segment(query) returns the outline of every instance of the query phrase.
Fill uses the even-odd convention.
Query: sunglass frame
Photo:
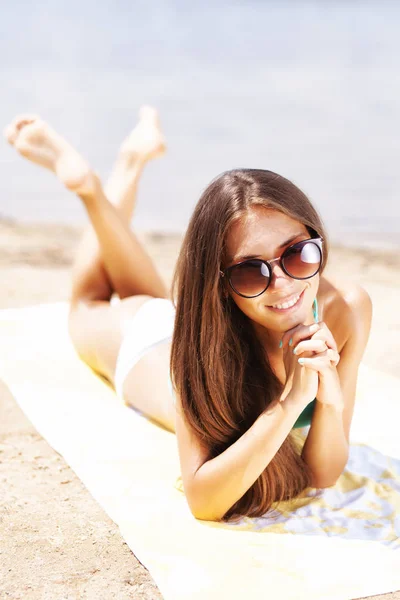
[[[220,271],[221,277],[226,277],[231,288],[235,293],[244,298],[254,298],[259,296],[267,290],[271,282],[273,274],[272,263],[279,261],[280,266],[285,273],[290,277],[294,279],[303,280],[309,279],[317,274],[321,268],[323,257],[322,251],[323,237],[317,237],[315,238],[311,238],[297,242],[285,249],[281,256],[270,260],[258,259],[257,258],[245,260]],[[245,295],[237,291],[234,287],[231,281],[231,274],[234,269],[248,262],[255,261],[257,260],[266,265],[269,271],[270,276],[267,285],[264,290],[257,294],[252,296]],[[284,255],[294,247],[303,244],[309,243],[311,242],[315,244],[319,250],[320,254],[320,264],[317,271],[314,274],[304,278],[295,277],[286,270],[283,263]]]

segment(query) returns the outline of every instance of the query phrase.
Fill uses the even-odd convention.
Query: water
[[[119,144],[134,124],[138,108],[144,101],[159,108],[169,147],[168,154],[148,166],[141,181],[134,225],[141,229],[182,232],[204,187],[220,172],[235,167],[268,168],[290,178],[308,194],[325,221],[332,239],[347,245],[378,246],[400,246],[400,39],[398,32],[400,5],[393,2],[314,2],[296,1],[192,3],[155,0],[150,3],[119,0],[108,2],[31,3],[18,1],[3,6],[0,39],[1,124],[5,124],[16,114],[27,111],[39,113],[83,153],[102,177],[106,179]],[[64,191],[54,176],[21,159],[7,144],[0,144],[0,213],[19,219],[83,224],[88,219],[78,199]]]

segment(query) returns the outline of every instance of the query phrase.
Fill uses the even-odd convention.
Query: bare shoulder
[[[321,306],[320,319],[325,321],[335,338],[339,352],[354,333],[361,334],[357,337],[368,337],[371,324],[373,307],[371,298],[367,291],[360,284],[352,282],[344,281],[344,282],[332,277],[321,277],[319,293],[319,305]]]

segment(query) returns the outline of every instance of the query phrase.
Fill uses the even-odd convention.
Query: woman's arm
[[[311,426],[302,451],[302,457],[312,470],[314,479],[313,483],[314,487],[327,487],[334,485],[340,475],[343,471],[348,460],[349,446],[344,433],[343,422],[343,409],[339,409],[333,404],[323,404],[317,401],[312,418]]]
[[[272,408],[262,413],[248,430],[234,443],[218,456],[201,464],[194,472],[190,473],[190,464],[181,462],[183,484],[190,509],[195,517],[202,520],[220,520],[223,516],[249,489],[261,474],[273,458],[289,434],[294,424],[304,408],[300,403],[295,404],[279,402]],[[187,433],[181,430],[186,427],[180,414],[177,418],[176,428],[180,457],[188,456],[184,440]]]
[[[318,377],[316,372],[301,368],[292,350],[285,357],[285,369],[290,388],[287,394],[286,387],[278,402],[260,415],[249,429],[235,442],[215,458],[208,460],[208,448],[203,448],[183,418],[179,397],[177,397],[177,413],[176,428],[183,483],[189,506],[195,517],[205,520],[219,520],[249,489],[259,477],[274,457],[291,431],[295,422],[308,404],[315,398],[318,388]],[[307,339],[312,332],[313,326],[297,326],[296,339]]]
[[[312,469],[316,479],[315,487],[327,487],[335,484],[345,467],[348,459],[350,431],[356,396],[358,369],[368,341],[371,325],[373,308],[370,296],[361,286],[357,285],[350,289],[346,298],[349,307],[348,316],[348,326],[349,336],[340,354],[340,362],[325,379],[320,373],[320,383],[317,396],[317,401],[309,433],[303,448],[302,456]]]

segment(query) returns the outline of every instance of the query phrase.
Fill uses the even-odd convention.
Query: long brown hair
[[[244,434],[264,410],[278,402],[284,387],[273,371],[248,318],[224,292],[220,274],[225,255],[225,242],[228,231],[233,222],[245,215],[251,206],[258,205],[277,210],[304,224],[312,237],[322,236],[324,240],[324,251],[320,274],[324,271],[328,258],[327,235],[319,215],[303,192],[290,181],[271,171],[255,169],[237,169],[220,174],[204,191],[196,206],[183,241],[172,281],[172,297],[177,310],[171,351],[170,374],[176,391],[179,395],[184,417],[193,430],[199,442],[209,450],[208,460],[217,456]],[[301,456],[292,431],[267,467],[245,494],[224,514],[223,521],[234,520],[244,515],[252,517],[263,515],[276,502],[296,497],[311,485],[311,471]]]

